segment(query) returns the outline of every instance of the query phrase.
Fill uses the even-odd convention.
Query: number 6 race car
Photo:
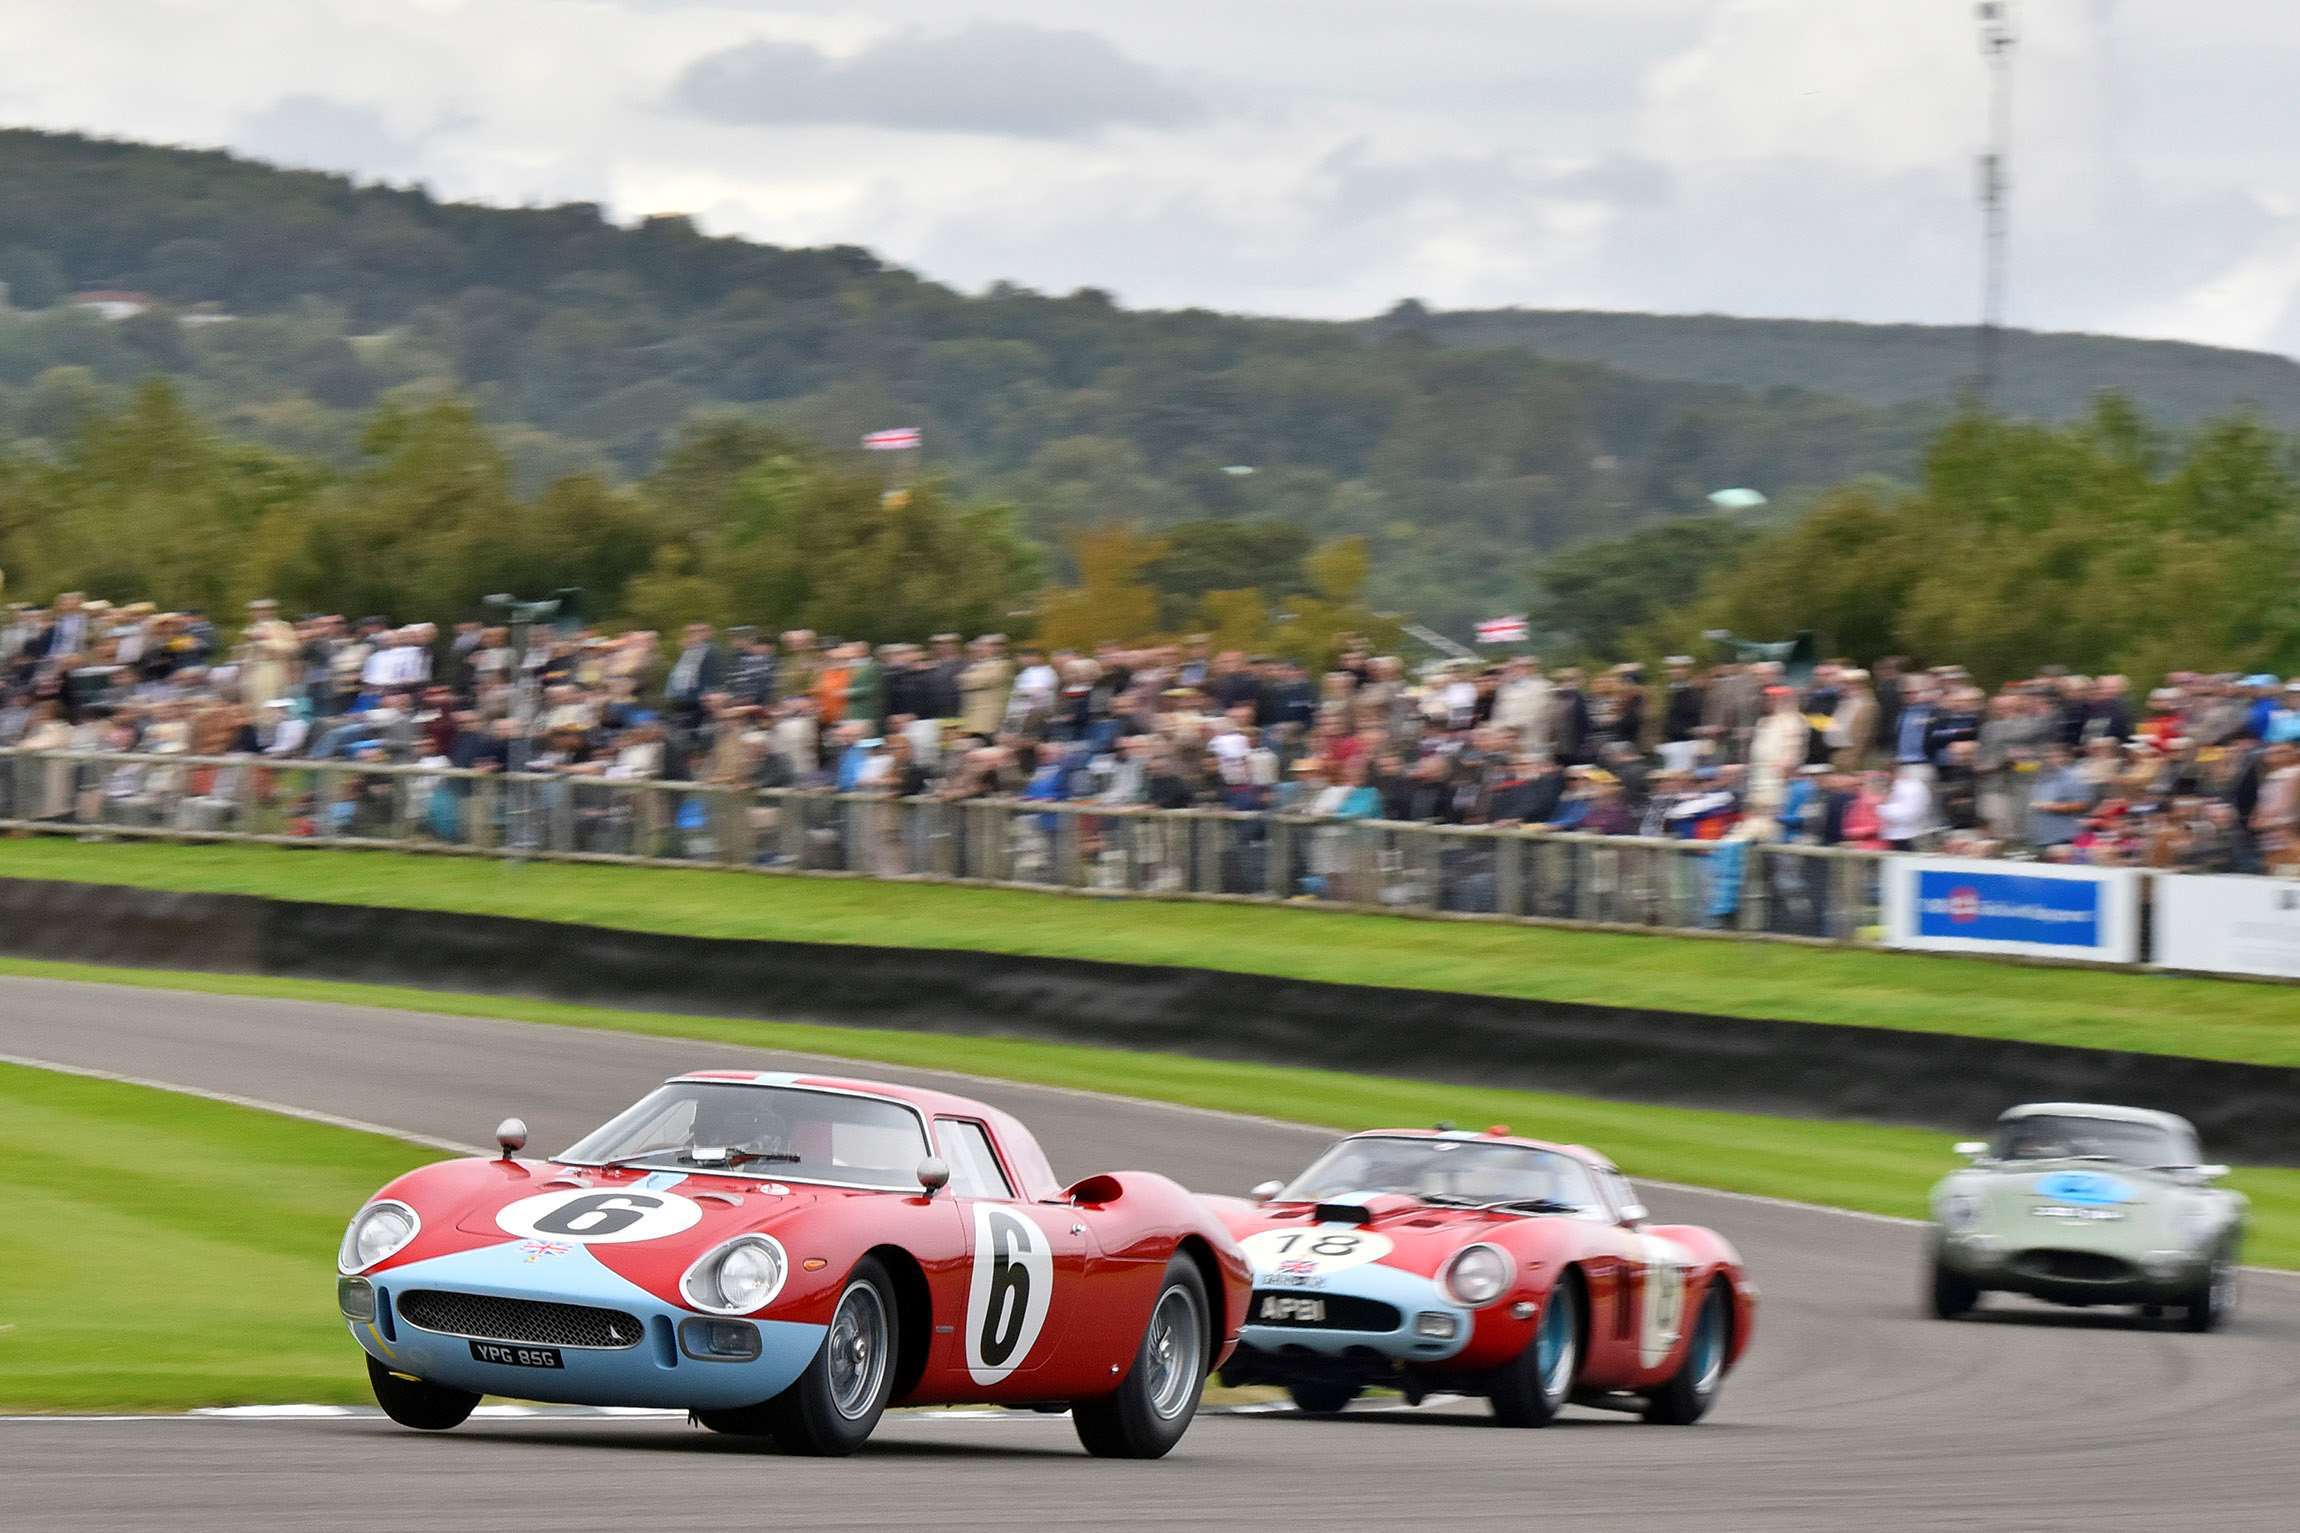
[[[1542,1427],[1568,1402],[1638,1411],[1649,1421],[1685,1425],[1703,1416],[1751,1339],[1756,1293],[1731,1245],[1713,1231],[1691,1226],[1653,1226],[1621,1173],[1590,1150],[1511,1137],[1501,1128],[1478,1134],[1383,1129],[1343,1139],[1290,1185],[1264,1184],[1255,1203],[1212,1198],[1254,1265],[1252,1302],[1238,1348],[1222,1371],[1223,1382],[1283,1384],[1303,1412],[1338,1412],[1369,1385],[1395,1386],[1413,1403],[1437,1392],[1483,1395],[1504,1425]]]
[[[959,1096],[856,1081],[742,1072],[707,1072],[674,1078],[551,1162],[515,1159],[527,1136],[515,1119],[498,1130],[503,1156],[436,1163],[390,1182],[352,1218],[339,1251],[338,1305],[367,1357],[375,1398],[395,1422],[432,1431],[460,1425],[485,1393],[562,1403],[686,1408],[710,1430],[766,1438],[800,1454],[846,1454],[863,1444],[889,1403],[1070,1406],[1081,1442],[1098,1456],[1163,1456],[1187,1430],[1206,1378],[1234,1344],[1250,1283],[1246,1261],[1220,1222],[1173,1182],[1145,1172],[1098,1174],[1063,1189],[1033,1137],[1010,1116]]]

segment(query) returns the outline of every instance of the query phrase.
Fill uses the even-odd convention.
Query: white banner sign
[[[2251,876],[2158,875],[2155,885],[2155,963],[2184,970],[2300,979],[2300,880]]]
[[[2138,962],[2140,874],[2134,870],[1898,855],[1885,860],[1884,873],[1885,940],[1889,946],[1923,950],[2002,954],[2122,963]]]

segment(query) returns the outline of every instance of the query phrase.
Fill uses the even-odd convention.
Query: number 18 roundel
[[[1012,1209],[978,1201],[973,1207],[973,1252],[965,1338],[967,1368],[974,1383],[985,1387],[1002,1381],[1024,1363],[1045,1322],[1050,1306],[1053,1269],[1050,1243],[1038,1224]]]

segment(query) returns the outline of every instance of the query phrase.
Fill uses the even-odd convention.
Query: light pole
[[[1975,7],[1981,30],[1981,49],[1990,72],[1990,144],[1979,160],[1979,195],[1983,217],[1983,290],[1975,394],[1982,409],[1994,408],[2001,365],[2002,326],[2006,301],[2011,121],[2012,56],[2015,44],[2010,0],[1983,0]]]
[[[570,588],[543,600],[523,601],[503,592],[485,597],[484,605],[506,614],[514,663],[513,700],[514,731],[507,751],[505,813],[506,840],[512,861],[518,862],[533,845],[534,784],[526,780],[539,695],[537,678],[540,667],[530,648],[534,623],[554,620],[577,593]]]

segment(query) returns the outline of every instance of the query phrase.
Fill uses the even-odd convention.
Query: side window
[[[1608,1215],[1588,1170],[1580,1161],[1561,1155],[1554,1171],[1553,1181],[1557,1200],[1573,1205],[1580,1217],[1606,1219]]]
[[[951,1169],[950,1191],[959,1196],[1010,1199],[1014,1197],[981,1124],[960,1120],[936,1119],[935,1126],[938,1151]]]
[[[1640,1200],[1631,1184],[1618,1170],[1608,1168],[1599,1173],[1606,1191],[1611,1199],[1616,1217],[1624,1215],[1626,1210],[1640,1205]]]

